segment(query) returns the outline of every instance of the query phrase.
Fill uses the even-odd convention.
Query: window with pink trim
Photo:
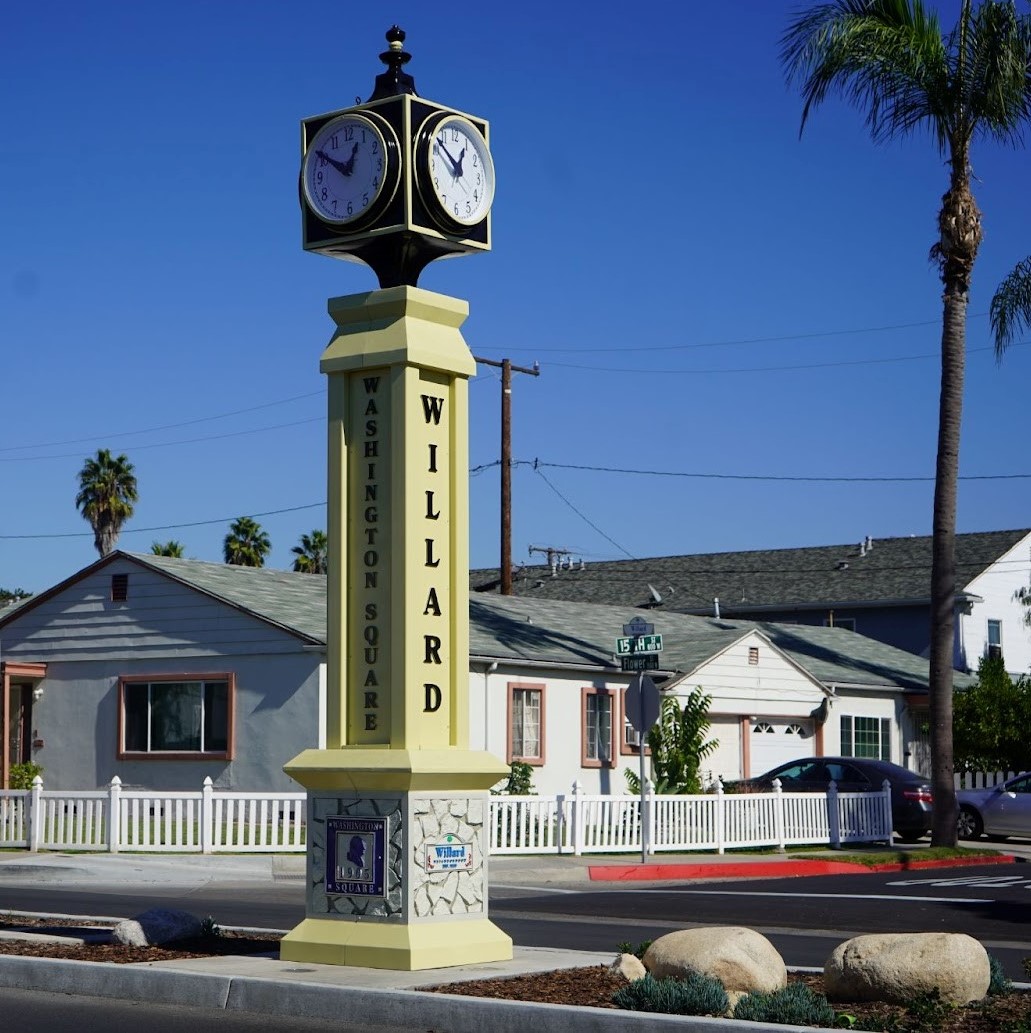
[[[615,761],[614,736],[614,693],[605,688],[599,689],[588,688],[582,691],[582,764],[586,767],[611,766]]]
[[[508,744],[509,762],[516,761],[539,765],[544,763],[544,686],[510,685],[509,690],[509,740]]]

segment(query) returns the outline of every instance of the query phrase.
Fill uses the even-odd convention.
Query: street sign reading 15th
[[[616,638],[616,656],[625,656],[642,653],[654,653],[662,651],[662,634],[652,634],[629,637]]]

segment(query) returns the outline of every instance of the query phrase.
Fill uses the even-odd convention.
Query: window
[[[544,763],[544,686],[509,685],[509,762],[518,761],[539,765]]]
[[[1002,658],[1002,633],[1001,631],[1002,621],[995,619],[988,619],[987,624],[987,644],[986,655],[990,658]]]
[[[841,745],[841,755],[879,759],[891,761],[891,742],[890,738],[891,722],[889,718],[884,718],[842,715],[840,721]]]
[[[234,686],[232,675],[196,676],[181,676],[154,676],[144,679],[122,679],[120,685],[121,709],[121,755],[178,755],[231,758],[232,707]]]
[[[748,665],[758,665],[759,661],[759,649],[755,646],[748,647]]]
[[[113,574],[111,577],[111,601],[126,601],[128,596],[128,586],[129,576],[126,572],[119,574]]]
[[[613,762],[613,696],[607,689],[583,689],[582,732],[583,737],[582,764],[587,767],[610,766]]]

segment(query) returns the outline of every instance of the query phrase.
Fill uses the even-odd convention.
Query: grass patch
[[[955,847],[929,847],[916,850],[879,849],[861,852],[851,853],[836,850],[808,851],[804,854],[791,854],[799,860],[830,860],[870,867],[887,863],[910,864],[914,862],[933,860],[958,860],[983,857],[988,858],[1003,856],[1001,851],[989,849]]]

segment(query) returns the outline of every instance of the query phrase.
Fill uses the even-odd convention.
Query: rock
[[[692,971],[719,979],[727,991],[756,992],[772,992],[787,986],[787,970],[783,960],[775,948],[764,936],[746,927],[704,927],[673,932],[653,941],[643,959],[645,967],[656,980],[668,976],[682,978]]]
[[[639,958],[635,954],[621,953],[617,957],[609,969],[610,974],[623,978],[628,982],[632,982],[642,978],[647,974],[647,970]]]
[[[116,942],[129,946],[139,947],[157,945],[202,935],[203,929],[201,920],[184,911],[155,908],[141,914],[130,920],[126,920],[117,924],[112,931],[113,938]]]
[[[986,949],[975,939],[965,934],[937,933],[865,934],[842,943],[831,954],[824,967],[825,992],[829,1000],[849,1001],[879,1000],[906,1005],[916,996],[937,989],[942,999],[952,1004],[961,1005],[984,999],[990,983],[990,965]]]

